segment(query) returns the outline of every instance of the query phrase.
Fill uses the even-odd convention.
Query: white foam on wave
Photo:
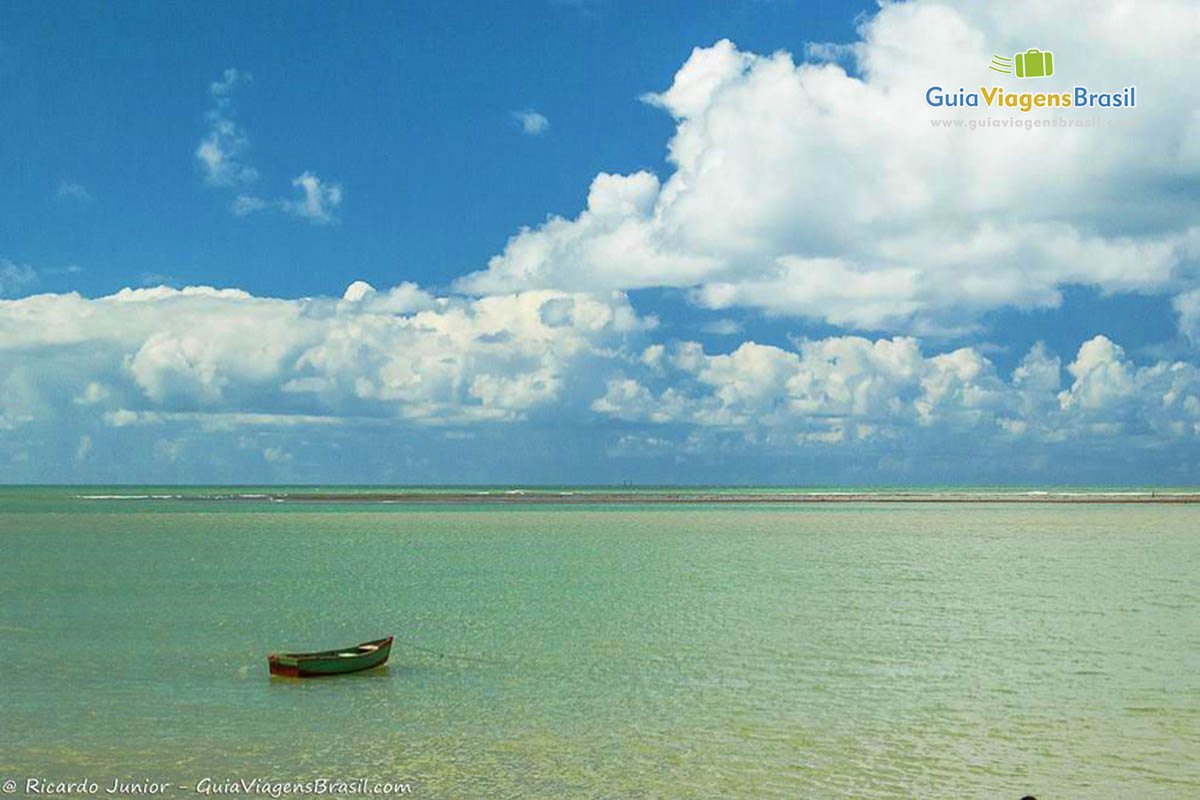
[[[77,495],[75,499],[94,500],[126,500],[153,499],[153,495]]]

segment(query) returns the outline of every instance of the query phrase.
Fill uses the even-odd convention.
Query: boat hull
[[[270,675],[301,678],[339,675],[363,671],[383,665],[388,659],[394,637],[390,636],[385,639],[370,641],[347,649],[312,653],[294,653],[270,654],[268,658]]]

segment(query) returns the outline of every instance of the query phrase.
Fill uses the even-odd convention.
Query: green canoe
[[[349,648],[308,653],[273,653],[268,656],[270,674],[291,677],[311,677],[344,674],[370,669],[384,664],[389,657],[393,636],[382,639],[370,641]]]

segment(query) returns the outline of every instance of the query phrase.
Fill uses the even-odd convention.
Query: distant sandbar
[[[831,491],[765,493],[682,491],[602,491],[497,490],[493,491],[431,492],[297,492],[160,496],[154,499],[238,502],[432,504],[447,505],[476,504],[543,505],[653,505],[674,504],[707,505],[846,503],[1099,503],[1177,504],[1200,503],[1200,492],[1118,491],[1016,491],[1012,492],[964,491],[899,491],[895,492]]]

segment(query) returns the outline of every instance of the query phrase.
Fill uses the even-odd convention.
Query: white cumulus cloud
[[[479,294],[533,288],[593,291],[657,286],[690,288],[692,302],[710,308],[750,307],[772,315],[809,317],[844,327],[920,331],[964,330],[987,309],[1054,307],[1065,284],[1084,284],[1109,292],[1188,290],[1200,244],[1194,200],[1175,190],[1180,181],[1200,180],[1200,130],[1194,111],[1200,101],[1200,85],[1177,78],[1200,66],[1194,31],[1200,28],[1200,6],[1164,0],[1133,7],[1113,0],[1089,5],[1086,15],[1062,5],[1015,13],[1006,2],[948,5],[924,2],[885,5],[861,23],[856,43],[808,47],[806,62],[783,52],[759,56],[725,41],[695,49],[665,90],[644,97],[677,121],[667,154],[673,171],[664,181],[651,174],[599,175],[578,218],[556,218],[517,233],[485,269],[459,280],[459,289]],[[1118,128],[975,130],[931,127],[932,118],[973,119],[989,115],[987,109],[934,109],[925,104],[926,89],[939,85],[952,92],[996,84],[1021,92],[1021,82],[987,71],[991,53],[1018,52],[1033,42],[1053,42],[1059,67],[1040,90],[1069,92],[1076,83],[1107,92],[1137,83],[1139,106],[1105,114],[1128,123]],[[1008,108],[991,116],[1026,117]]]
[[[527,109],[511,112],[511,116],[518,122],[522,130],[526,135],[535,136],[542,134],[548,129],[550,124],[548,119],[542,114],[532,109]]]
[[[982,444],[987,438],[1021,437],[1033,441],[1056,442],[1127,433],[1166,440],[1193,440],[1200,435],[1200,371],[1193,363],[1162,361],[1140,368],[1126,358],[1123,349],[1102,335],[1083,343],[1065,372],[1075,380],[1064,390],[1061,362],[1038,343],[1008,377],[999,374],[990,359],[971,347],[925,356],[917,339],[906,337],[871,339],[846,336],[802,341],[795,350],[747,341],[728,354],[707,354],[697,342],[676,343],[665,353],[653,345],[641,363],[657,367],[638,377],[614,376],[592,406],[594,411],[630,422],[672,424],[790,436],[792,442],[827,443],[884,438],[904,443],[971,432]]]
[[[83,202],[87,202],[92,201],[93,197],[89,190],[81,184],[71,181],[63,180],[58,183],[56,193],[57,197],[71,199]]]
[[[249,138],[234,117],[232,100],[235,88],[249,81],[251,76],[232,67],[224,71],[221,79],[210,84],[209,92],[213,105],[205,115],[208,123],[208,131],[197,147],[194,154],[203,171],[205,180],[210,185],[224,187],[241,185],[255,181],[258,177],[258,171],[243,160],[250,145]]]
[[[37,272],[30,266],[23,264],[18,264],[8,259],[0,258],[0,297],[10,296],[24,291],[36,283],[38,279]]]
[[[342,203],[343,192],[340,184],[324,182],[310,172],[306,171],[292,181],[293,187],[300,192],[297,199],[277,199],[271,200],[252,195],[242,194],[236,197],[231,207],[232,212],[237,216],[243,217],[272,208],[309,221],[315,224],[329,224],[338,221],[335,212]]]
[[[1174,307],[1179,316],[1180,329],[1194,342],[1200,343],[1200,289],[1195,289],[1177,296],[1174,301]]]
[[[536,409],[553,408],[569,389],[587,385],[588,363],[612,361],[629,337],[640,337],[654,322],[638,316],[621,293],[592,295],[544,290],[477,299],[436,298],[408,283],[381,292],[356,281],[340,300],[325,298],[295,300],[255,297],[239,290],[204,287],[129,289],[98,299],[48,294],[0,303],[0,379],[10,386],[7,419],[94,418],[115,426],[161,421],[182,414],[241,420],[248,424],[298,415],[309,420],[324,416],[400,418],[419,424],[520,419]]]
[[[230,67],[225,70],[221,79],[210,84],[209,91],[214,106],[205,114],[209,130],[195,150],[195,156],[202,168],[206,183],[212,186],[229,188],[242,187],[259,180],[258,170],[245,161],[244,157],[250,146],[249,136],[235,120],[233,110],[233,95],[236,87],[251,80],[249,74]],[[229,208],[235,216],[244,217],[269,209],[281,211],[317,224],[329,224],[337,221],[335,213],[342,203],[343,191],[340,183],[323,181],[307,169],[292,181],[292,185],[299,193],[299,197],[269,199],[253,194],[239,193]],[[60,186],[60,197],[64,189]]]
[[[341,204],[343,197],[341,184],[333,183],[323,183],[316,175],[306,171],[292,181],[292,185],[302,193],[298,200],[283,201],[281,207],[289,213],[316,223],[325,224],[335,221],[334,213]]]

